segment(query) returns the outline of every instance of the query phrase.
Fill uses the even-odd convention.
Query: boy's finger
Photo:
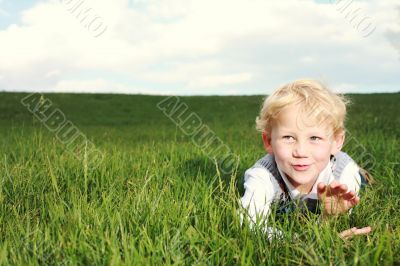
[[[359,203],[360,199],[358,196],[355,196],[354,198],[349,201],[351,205],[351,207],[353,207]]]
[[[342,239],[346,239],[353,235],[353,231],[357,229],[358,228],[354,227],[353,228],[346,230],[340,233],[339,235]]]
[[[356,196],[351,199],[346,201],[345,205],[347,210],[351,209],[352,208],[358,204],[360,200],[361,199],[357,196]]]
[[[373,230],[372,229],[369,225],[368,227],[361,228],[359,229],[355,227],[352,228],[344,231],[339,234],[342,239],[346,239],[350,238],[355,235],[364,235],[369,233]]]
[[[360,235],[369,234],[372,230],[373,229],[369,226],[367,227],[361,228],[354,231],[354,235]]]
[[[347,189],[347,186],[343,184],[339,184],[334,187],[331,187],[330,193],[328,194],[333,195],[340,195],[344,193],[346,193]]]
[[[350,201],[351,200],[356,196],[356,193],[354,191],[350,191],[345,193],[342,195],[342,197],[345,201],[346,200]]]
[[[326,192],[326,188],[327,186],[322,182],[320,182],[317,186],[317,192],[318,194],[322,194]]]
[[[336,187],[336,184],[333,184],[333,188],[332,187],[332,183],[327,185],[326,184],[325,191],[326,196],[331,196],[332,192],[333,191],[331,190]]]
[[[357,235],[362,235],[370,233],[372,230],[372,229],[369,225],[368,227],[360,228],[361,229],[354,227],[352,229],[348,229],[351,231],[350,236]]]
[[[340,183],[336,181],[334,181],[330,183],[329,186],[332,190],[333,189],[340,185]]]
[[[346,188],[348,187],[344,184],[342,184],[335,180],[336,181],[334,181],[328,185],[333,189],[337,189],[336,188],[346,186]]]

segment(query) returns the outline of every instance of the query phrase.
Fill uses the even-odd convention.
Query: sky
[[[279,1],[255,0],[80,0],[17,1],[0,0],[0,91],[113,93],[175,95],[232,95],[269,94],[279,86],[300,78],[312,78],[320,80],[334,91],[343,93],[400,92],[400,2],[396,0],[283,0]]]

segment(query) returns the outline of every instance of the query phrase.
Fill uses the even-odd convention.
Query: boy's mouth
[[[310,167],[309,163],[308,165],[302,164],[296,164],[291,166],[297,171],[305,171]]]

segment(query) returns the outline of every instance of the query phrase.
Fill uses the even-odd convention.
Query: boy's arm
[[[270,173],[262,168],[254,167],[247,170],[245,174],[245,180],[244,184],[245,192],[240,202],[242,208],[241,219],[245,218],[249,221],[251,229],[255,226],[261,226],[269,238],[280,235],[279,231],[267,226],[266,222],[270,211],[270,206],[275,194],[275,187],[270,178]]]
[[[257,219],[255,218],[267,218],[269,213],[270,203],[272,199],[271,194],[272,196],[273,191],[272,184],[270,184],[269,179],[268,173],[265,169],[253,167],[249,169],[245,172],[245,180],[244,184],[245,192],[243,196],[240,201],[243,208],[247,210],[247,214],[251,221],[255,223]]]

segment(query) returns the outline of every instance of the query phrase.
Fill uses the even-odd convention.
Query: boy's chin
[[[300,175],[295,173],[291,176],[287,176],[290,182],[295,188],[304,186],[311,185],[311,186],[316,182],[317,178],[318,177],[314,177],[310,178],[309,175],[303,174]]]

